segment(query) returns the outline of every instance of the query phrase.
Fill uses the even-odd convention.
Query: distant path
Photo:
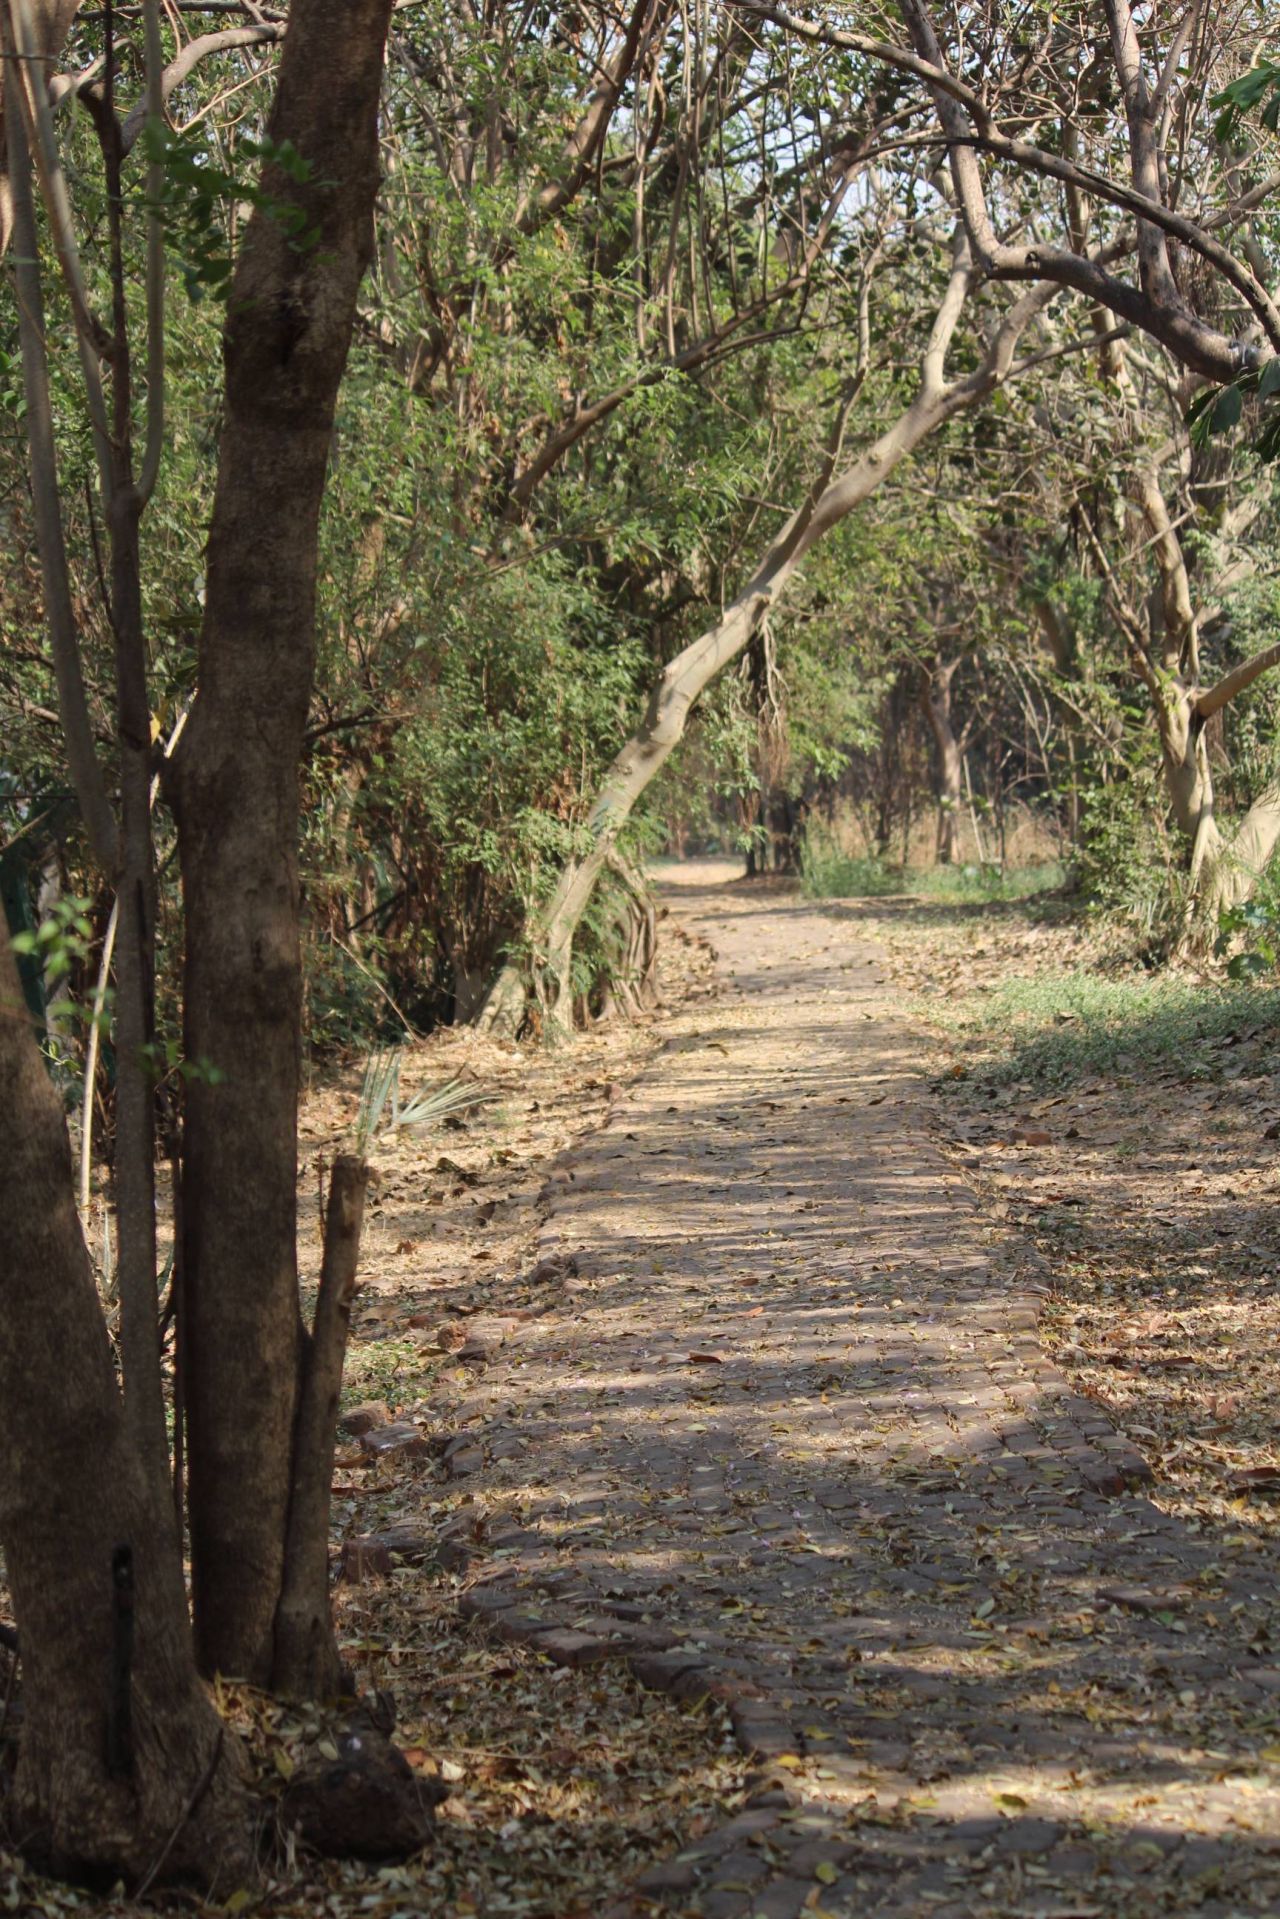
[[[727,1702],[739,1742],[759,1755],[755,1804],[641,1882],[641,1900],[601,1887],[601,1911],[782,1919],[815,1909],[832,1915],[1257,1914],[1280,1912],[1280,1786],[1275,1765],[1280,1672],[1258,1648],[1248,1580],[1213,1567],[1208,1548],[1139,1489],[1147,1469],[1090,1401],[1076,1397],[1037,1343],[1037,1273],[977,1206],[926,1131],[918,1048],[875,953],[840,919],[779,890],[726,887],[716,869],[692,868],[663,880],[674,918],[717,946],[728,990],[675,1019],[669,1044],[560,1183],[543,1251],[578,1260],[561,1308],[527,1326],[487,1372],[478,1408],[488,1416],[485,1494],[524,1516],[517,1554],[466,1601],[509,1637],[533,1638],[566,1664],[629,1654],[645,1683]]]

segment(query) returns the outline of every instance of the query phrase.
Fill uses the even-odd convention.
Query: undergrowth
[[[1055,861],[1002,870],[995,864],[939,865],[926,868],[906,868],[892,865],[872,855],[854,856],[842,851],[830,841],[806,841],[802,856],[802,889],[808,897],[822,899],[871,898],[909,895],[958,904],[977,904],[1014,901],[1059,888],[1065,883],[1066,868]]]
[[[939,866],[906,874],[907,890],[933,899],[963,903],[1003,902],[1023,899],[1062,887],[1066,879],[1066,869],[1060,862],[1051,861],[1002,871],[996,866]]]
[[[965,1070],[966,1077],[997,1085],[1025,1081],[1058,1084],[1097,1074],[1117,1078],[1143,1075],[1153,1069],[1175,1067],[1186,1080],[1217,1077],[1224,1064],[1224,1051],[1244,1040],[1274,1033],[1280,1025],[1280,998],[1275,987],[1254,982],[1216,986],[1168,976],[1139,979],[1104,978],[1081,970],[1037,979],[1010,979],[954,1019],[978,1057]]]

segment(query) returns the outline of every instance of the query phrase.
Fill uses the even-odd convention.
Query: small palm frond
[[[403,1048],[397,1045],[371,1053],[365,1067],[356,1125],[356,1150],[364,1158],[374,1137],[382,1130],[420,1130],[463,1111],[490,1102],[494,1096],[455,1079],[434,1088],[424,1088],[402,1104],[400,1098],[400,1071]]]
[[[392,1121],[393,1125],[413,1130],[427,1127],[451,1115],[490,1102],[494,1096],[457,1080],[453,1080],[433,1089],[423,1089],[398,1109]]]
[[[372,1140],[382,1123],[384,1111],[390,1100],[394,1125],[399,1105],[398,1096],[400,1065],[400,1047],[390,1047],[371,1053],[365,1067],[356,1125],[356,1149],[359,1157],[365,1158]]]

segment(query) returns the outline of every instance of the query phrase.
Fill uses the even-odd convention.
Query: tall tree
[[[328,1610],[326,1541],[334,1411],[365,1174],[358,1162],[339,1162],[329,1212],[326,1262],[314,1332],[302,1329],[296,1269],[295,1144],[301,1001],[298,983],[298,769],[313,672],[318,517],[359,283],[372,254],[379,94],[392,0],[293,0],[267,136],[267,160],[231,281],[224,347],[224,403],[195,716],[173,784],[188,908],[186,1010],[189,1056],[210,1066],[192,1103],[179,1339],[191,1421],[193,1584],[200,1664],[302,1692],[333,1691],[341,1676]],[[241,1772],[197,1676],[171,1501],[153,1453],[161,1432],[152,1219],[120,1209],[137,1275],[130,1308],[136,1336],[118,1383],[76,1211],[66,1132],[5,952],[0,961],[0,1075],[5,1081],[4,1164],[25,1222],[0,1253],[0,1540],[11,1581],[26,1683],[17,1795],[25,1832],[52,1862],[136,1876],[179,1871],[211,1881],[248,1846]],[[17,248],[36,493],[48,502],[52,447],[26,155],[33,145],[82,337],[92,410],[98,336],[87,313],[47,111],[45,65],[25,0],[6,0],[10,196],[25,223]],[[130,839],[131,763],[147,768],[149,732],[135,533],[148,484],[132,481],[120,251],[113,247],[117,404],[103,484],[112,535],[123,825],[106,820],[94,843],[129,912],[145,918],[149,840]],[[120,219],[123,133],[109,89],[98,104],[112,223]],[[56,524],[44,542],[50,618],[67,602]],[[91,823],[102,809],[91,733],[76,775]],[[67,659],[68,711],[81,720],[75,624],[54,633]],[[142,1075],[141,1029],[121,1023],[122,1069]]]
[[[20,1633],[24,1714],[10,1825],[31,1853],[54,1869],[143,1877],[156,1865],[209,1882],[244,1865],[249,1845],[247,1807],[235,1750],[197,1677],[168,1500],[158,1499],[126,1417],[78,1212],[63,1108],[40,1053],[7,943],[0,941],[0,1151],[11,1206],[0,1244],[0,1540]]]
[[[291,146],[306,171],[269,160],[263,176],[267,201],[249,223],[230,290],[225,345],[225,421],[221,432],[195,707],[172,775],[185,904],[184,1032],[187,1057],[217,1069],[189,1089],[184,1158],[184,1368],[189,1424],[190,1511],[196,1641],[202,1667],[309,1689],[337,1683],[336,1656],[326,1632],[317,1634],[310,1673],[285,1669],[276,1650],[276,1621],[283,1583],[299,1383],[308,1349],[300,1312],[297,1261],[297,1123],[302,1021],[298,876],[299,770],[314,675],[317,538],[337,397],[352,334],[357,290],[374,251],[373,207],[378,178],[377,109],[391,0],[294,0],[268,136],[278,154]],[[328,1618],[324,1591],[313,1595],[318,1624]],[[269,210],[273,201],[293,209],[287,224]]]

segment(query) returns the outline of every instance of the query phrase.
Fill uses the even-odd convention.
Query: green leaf
[[[1265,399],[1280,390],[1280,355],[1276,355],[1266,362],[1261,371],[1258,390],[1260,398]]]
[[[1239,422],[1243,409],[1243,396],[1238,386],[1232,385],[1222,389],[1212,412],[1210,428],[1211,433],[1227,431]]]

